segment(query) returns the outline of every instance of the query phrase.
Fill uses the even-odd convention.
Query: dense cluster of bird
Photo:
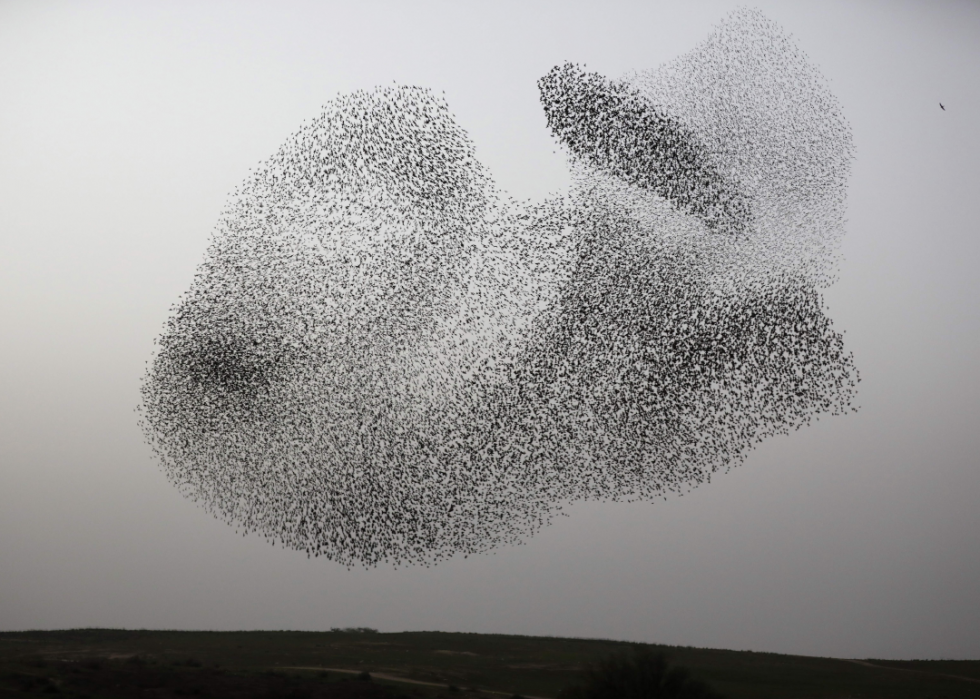
[[[858,376],[825,310],[820,291],[834,280],[852,145],[848,127],[822,79],[779,28],[755,11],[739,11],[697,49],[660,69],[613,81],[566,63],[539,80],[541,99],[553,135],[564,147],[574,179],[568,192],[536,204],[514,201],[497,189],[443,100],[423,88],[395,86],[338,97],[235,191],[192,286],[174,307],[142,385],[141,424],[171,482],[223,520],[292,548],[348,564],[426,563],[525,540],[570,502],[583,499],[649,500],[684,491],[741,462],[756,442],[800,427],[818,415],[850,412]]]

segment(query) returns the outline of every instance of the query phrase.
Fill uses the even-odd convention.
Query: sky
[[[540,199],[569,185],[567,168],[546,127],[535,82],[554,66],[571,60],[612,78],[661,65],[697,45],[737,2],[260,3],[256,2],[18,2],[0,1],[0,630],[100,627],[191,629],[327,629],[340,626],[588,637],[837,657],[980,659],[980,304],[979,244],[974,212],[980,184],[980,5],[967,2],[758,2],[753,4],[790,33],[827,79],[853,129],[856,149],[839,281],[826,292],[827,306],[862,374],[857,411],[764,442],[743,464],[685,495],[651,503],[580,503],[524,544],[426,567],[351,569],[242,535],[178,494],[155,462],[136,422],[140,380],[172,306],[194,277],[220,212],[246,174],[338,94],[398,82],[441,91],[499,186],[517,198]]]

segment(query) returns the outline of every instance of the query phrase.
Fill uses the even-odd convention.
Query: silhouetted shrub
[[[634,648],[632,654],[621,653],[612,655],[598,662],[587,671],[583,682],[563,690],[559,695],[560,699],[722,699],[721,695],[712,690],[707,684],[692,678],[686,669],[679,667],[671,667],[664,656],[645,647],[639,646]]]
[[[372,681],[372,678],[369,672],[363,671],[356,676],[359,681]]]

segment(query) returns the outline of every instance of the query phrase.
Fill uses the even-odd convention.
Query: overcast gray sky
[[[499,186],[520,198],[540,198],[567,185],[565,162],[553,145],[537,95],[536,79],[567,59],[611,77],[656,66],[694,47],[737,2],[258,3],[254,2],[16,2],[0,1],[0,630],[92,626],[209,629],[320,629],[342,626],[604,637],[674,644],[851,657],[980,658],[980,278],[976,210],[980,181],[980,3],[758,2],[754,4],[787,30],[826,76],[854,130],[856,149],[840,280],[826,298],[861,371],[860,411],[764,443],[743,465],[686,495],[653,504],[580,504],[523,546],[426,568],[351,570],[240,535],[179,495],[151,458],[134,415],[141,375],[172,304],[189,285],[220,211],[233,189],[324,103],[343,92],[395,82],[441,90]]]

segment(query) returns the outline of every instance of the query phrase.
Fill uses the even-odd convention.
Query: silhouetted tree
[[[723,699],[723,697],[704,683],[691,677],[686,669],[669,665],[664,655],[642,646],[636,646],[631,654],[621,653],[611,655],[592,666],[581,683],[565,689],[559,695],[560,699]]]

